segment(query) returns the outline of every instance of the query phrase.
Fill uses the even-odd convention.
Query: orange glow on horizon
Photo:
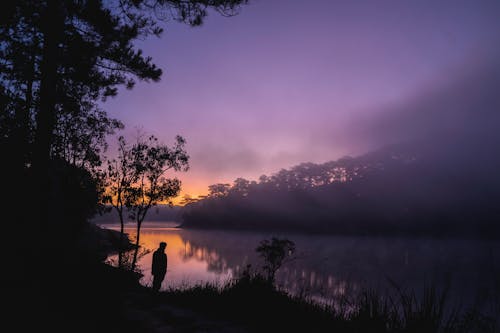
[[[232,184],[234,180],[216,179],[208,179],[196,177],[191,178],[188,177],[184,178],[180,178],[181,182],[181,190],[179,195],[171,199],[172,204],[182,206],[183,198],[187,195],[194,199],[207,196],[209,192],[208,187],[213,184],[222,183]],[[168,204],[167,200],[162,202],[159,202],[159,204]]]
[[[202,181],[196,180],[198,181],[188,180],[182,180],[181,190],[180,194],[176,197],[171,200],[174,205],[182,205],[181,203],[183,200],[184,196],[189,195],[191,198],[195,199],[199,197],[206,196],[208,193],[208,186],[213,183],[206,181]]]

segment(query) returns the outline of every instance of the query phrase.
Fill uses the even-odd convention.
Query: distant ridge
[[[258,182],[238,178],[232,185],[216,184],[207,198],[187,205],[182,209],[183,227],[257,230],[264,229],[293,230],[304,232],[374,235],[395,234],[499,238],[500,234],[500,180],[498,164],[491,163],[491,152],[481,148],[474,142],[449,138],[438,141],[416,142],[392,145],[357,157],[347,157],[321,164],[303,163],[288,169],[283,169],[270,176],[262,176]]]

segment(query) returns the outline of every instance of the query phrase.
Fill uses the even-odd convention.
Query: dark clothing
[[[158,291],[165,276],[167,269],[167,257],[165,253],[161,249],[157,249],[153,254],[152,267],[152,275],[154,276],[153,283],[153,290]]]
[[[162,250],[158,249],[153,253],[152,270],[152,274],[154,275],[161,274],[165,275],[167,268],[167,257],[165,253]]]
[[[153,283],[152,287],[154,291],[159,291],[161,287],[161,285],[165,275],[163,274],[164,275],[155,274],[153,278]]]

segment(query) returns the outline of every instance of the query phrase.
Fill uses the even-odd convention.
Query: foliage
[[[54,231],[58,234],[61,233],[61,237],[58,237],[58,242],[69,242],[75,239],[86,223],[88,219],[97,213],[101,185],[98,179],[84,167],[73,165],[62,159],[51,160],[51,169],[50,180],[53,185],[50,192],[48,193],[52,207],[51,212],[51,218],[56,227]]]
[[[132,155],[131,147],[128,146],[124,137],[119,135],[118,142],[118,155],[116,159],[108,160],[105,169],[101,172],[105,181],[105,192],[103,193],[102,200],[103,204],[110,205],[115,209],[118,214],[122,226],[124,222],[124,210],[128,204],[127,199],[128,195],[127,192],[130,188],[138,179],[139,175],[134,164],[134,158]]]
[[[13,168],[22,177],[27,170],[33,177],[25,183],[37,197],[38,218],[46,227],[50,222],[50,204],[46,193],[52,185],[49,180],[50,159],[63,159],[77,167],[81,167],[93,172],[100,166],[102,153],[106,148],[105,137],[124,126],[117,120],[109,117],[97,104],[117,94],[119,87],[131,89],[137,81],[159,81],[162,71],[134,42],[152,36],[160,36],[162,32],[161,24],[170,19],[187,23],[194,26],[202,24],[210,8],[227,16],[238,13],[239,6],[247,0],[196,0],[190,1],[162,0],[62,1],[8,0],[3,2],[0,17],[0,131],[0,148],[2,153],[11,156]]]
[[[189,167],[189,157],[184,147],[186,142],[181,136],[177,136],[175,143],[172,147],[159,143],[157,138],[152,135],[146,139],[139,137],[133,145],[129,146],[121,135],[118,139],[118,158],[107,161],[107,166],[103,173],[106,189],[102,197],[103,204],[111,205],[117,213],[120,220],[120,234],[123,241],[124,237],[124,223],[127,216],[136,222],[137,229],[136,238],[136,248],[132,262],[131,267],[135,268],[139,246],[141,224],[144,220],[150,208],[165,201],[171,203],[171,199],[179,194],[182,185],[178,178],[165,178],[166,171],[187,171]],[[124,267],[123,262],[124,256],[120,250],[118,261],[120,267]]]
[[[218,184],[214,184],[209,186],[208,188],[210,197],[224,197],[228,195],[231,188],[231,185],[229,184],[224,184],[220,183]]]
[[[124,248],[126,239],[124,236],[124,226],[126,215],[127,199],[127,191],[134,182],[138,180],[138,175],[134,167],[133,157],[124,137],[120,136],[118,139],[118,155],[117,159],[107,161],[106,169],[102,170],[100,174],[103,180],[103,191],[101,197],[101,201],[103,205],[110,205],[118,215],[120,223],[120,235],[118,259],[118,267],[124,266]]]
[[[171,204],[170,200],[178,195],[180,191],[181,183],[177,178],[165,178],[164,175],[168,170],[179,171],[186,171],[190,168],[188,163],[189,157],[184,149],[185,139],[177,135],[175,145],[171,148],[165,145],[160,144],[155,136],[151,136],[145,140],[139,139],[133,146],[130,152],[133,159],[133,165],[131,166],[136,176],[136,181],[129,186],[126,191],[126,202],[130,210],[131,217],[139,223],[143,221],[149,208],[165,201]]]
[[[5,95],[10,101],[5,115],[11,115],[18,127],[29,127],[30,131],[37,131],[36,136],[29,136],[34,140],[42,136],[48,136],[51,152],[59,157],[67,156],[65,148],[71,147],[79,154],[84,154],[89,149],[81,149],[75,141],[80,139],[78,135],[67,135],[83,128],[106,133],[101,127],[116,127],[116,120],[108,119],[106,114],[97,108],[97,100],[116,94],[118,84],[132,87],[135,77],[144,80],[158,80],[162,72],[151,63],[151,59],[142,55],[142,51],[134,49],[132,41],[145,35],[145,22],[120,20],[120,13],[107,8],[102,1],[89,2],[63,1],[42,2],[25,0],[26,1],[7,2],[3,12],[5,20],[0,24],[1,48],[0,56],[2,67],[0,81],[4,88]],[[51,86],[44,89],[49,70],[53,70],[55,79]],[[50,93],[52,97],[50,110],[44,110],[44,102]],[[39,133],[43,127],[39,122],[47,122],[47,133]],[[51,53],[48,49],[50,41],[58,43]],[[34,141],[32,148],[39,148]],[[53,64],[50,69],[46,62]],[[73,128],[67,128],[71,124]]]
[[[2,129],[3,135],[11,137],[19,126],[28,126],[31,131],[37,129],[36,122],[55,116],[55,121],[49,125],[50,135],[57,124],[59,118],[78,113],[96,112],[98,99],[116,95],[118,86],[123,85],[130,90],[137,79],[159,81],[162,71],[133,42],[151,35],[160,37],[162,30],[160,23],[172,19],[194,25],[202,25],[210,7],[225,16],[235,15],[246,0],[197,0],[188,2],[171,0],[71,1],[48,1],[23,0],[19,1],[4,1],[0,18],[0,96],[4,111],[1,116],[13,124]],[[49,69],[55,73],[54,85],[43,89]],[[52,94],[49,113],[45,115],[42,104]],[[78,124],[85,124],[85,120],[76,118]],[[51,42],[56,46],[49,50]]]
[[[133,264],[135,249],[128,249],[125,251],[123,251],[121,259],[106,258],[106,264],[120,268],[126,271],[134,272],[138,278],[138,281],[143,275],[142,270],[137,266]],[[143,248],[140,248],[137,255],[137,260],[142,258],[151,252],[151,250]]]
[[[107,136],[115,133],[116,130],[123,129],[124,125],[119,121],[115,119],[109,118],[103,110],[87,104],[88,109],[83,111],[80,107],[72,110],[68,109],[58,117],[52,148],[52,156],[57,156],[67,161],[72,164],[95,171],[101,164],[102,153],[106,151],[108,147],[106,140]],[[86,107],[82,105],[82,108]]]
[[[293,241],[286,239],[281,239],[273,237],[270,241],[264,239],[256,249],[260,256],[264,259],[265,263],[263,268],[266,278],[269,283],[274,284],[275,278],[276,273],[282,265],[292,258],[292,256],[295,252],[295,244]]]
[[[220,185],[210,187],[210,196],[184,206],[182,216],[184,227],[233,229],[248,230],[290,230],[302,232],[371,235],[382,234],[445,237],[467,236],[500,238],[500,227],[497,222],[500,215],[498,177],[493,177],[494,167],[485,163],[492,172],[483,174],[453,168],[463,160],[463,154],[445,151],[442,146],[432,150],[419,144],[410,143],[389,146],[354,158],[345,158],[320,164],[306,163],[266,176],[261,176],[258,182],[239,178],[222,189]]]

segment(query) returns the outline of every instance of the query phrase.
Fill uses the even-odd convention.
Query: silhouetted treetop
[[[104,137],[123,126],[118,120],[109,118],[98,106],[99,101],[116,95],[119,87],[133,88],[136,81],[159,81],[163,71],[155,65],[152,58],[146,54],[134,43],[151,35],[158,36],[162,33],[162,23],[171,19],[195,26],[201,24],[211,9],[224,15],[233,15],[246,0],[192,0],[188,1],[140,0],[83,0],[7,0],[2,2],[0,17],[0,105],[2,109],[0,131],[0,147],[14,157],[14,168],[26,170],[33,174],[33,186],[40,194],[40,220],[49,221],[44,207],[48,207],[47,196],[42,195],[51,185],[48,180],[51,159],[64,159],[71,164],[86,168],[100,165],[100,154],[105,148]]]
[[[369,234],[454,235],[490,237],[500,237],[500,227],[497,222],[500,215],[498,203],[500,189],[494,168],[478,155],[475,166],[489,171],[485,174],[475,173],[461,169],[465,154],[450,152],[447,146],[433,142],[429,145],[411,143],[391,146],[353,158],[344,158],[320,164],[304,163],[287,169],[283,169],[274,174],[261,176],[258,182],[239,178],[232,184],[216,184],[209,187],[209,197],[188,203],[183,208],[182,218],[184,227],[265,230],[287,230],[349,234]]]
[[[0,102],[6,111],[2,116],[5,124],[13,125],[0,128],[4,136],[11,137],[21,131],[19,137],[26,137],[25,132],[37,130],[30,140],[35,140],[36,149],[47,159],[53,138],[53,131],[57,124],[58,113],[69,113],[68,109],[82,108],[80,112],[91,111],[96,108],[95,102],[100,98],[116,95],[118,86],[133,87],[136,80],[159,81],[162,71],[153,63],[152,59],[133,43],[150,35],[161,35],[161,22],[171,19],[194,25],[201,25],[210,8],[224,15],[234,15],[246,0],[194,0],[186,1],[168,0],[61,1],[8,0],[3,2],[0,23]],[[14,127],[21,129],[15,133],[11,133]]]
[[[148,32],[158,34],[163,31],[157,24],[156,20],[166,20],[170,19],[196,26],[203,24],[205,18],[208,14],[208,9],[212,9],[222,15],[227,16],[231,16],[236,14],[242,4],[246,4],[249,0],[193,0],[189,1],[177,0],[119,0],[119,7],[126,18],[134,22],[140,22],[143,27],[148,27]]]

